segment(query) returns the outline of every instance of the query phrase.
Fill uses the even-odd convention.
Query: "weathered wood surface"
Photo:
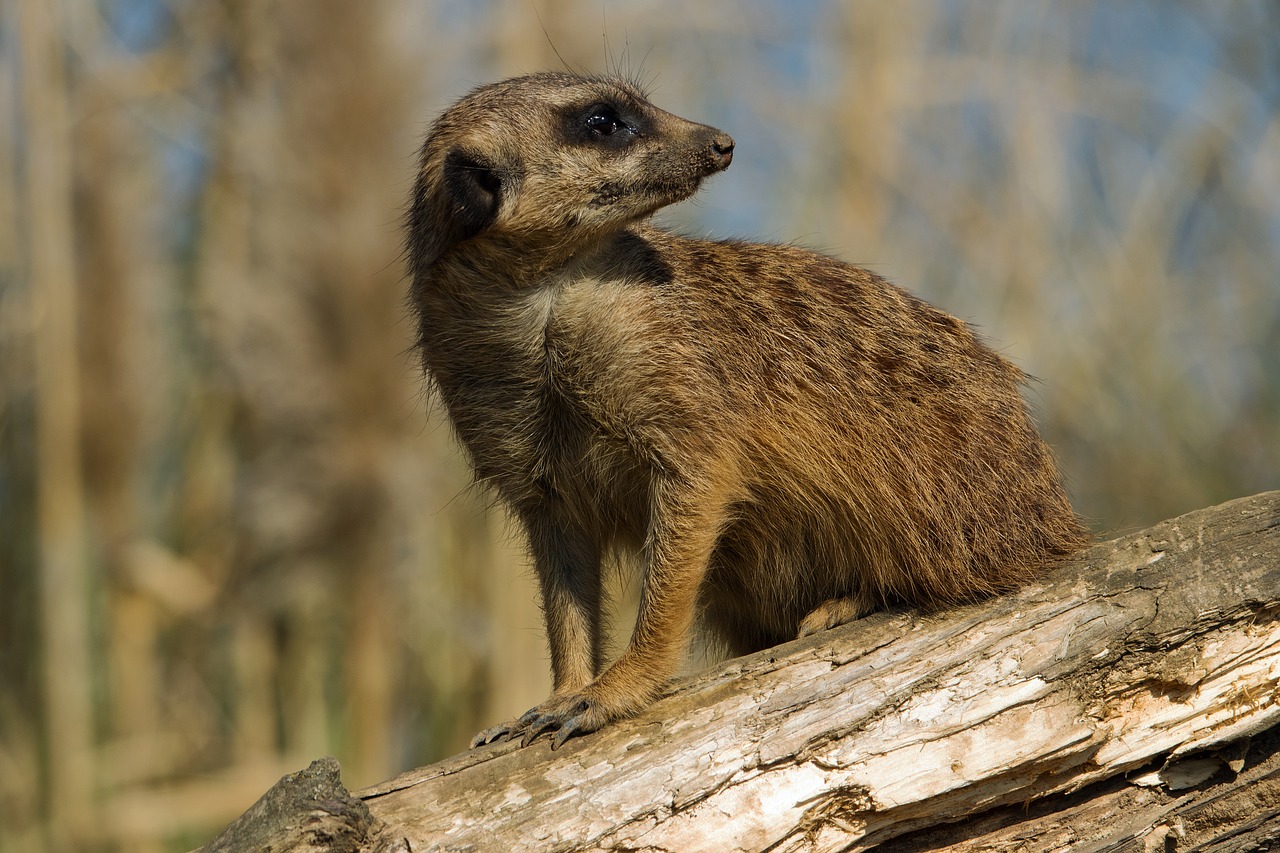
[[[1162,771],[1129,778],[1120,775],[1069,794],[1058,794],[1030,803],[994,809],[963,821],[912,833],[877,846],[876,853],[1031,853],[1038,851],[1109,853],[1176,850],[1180,853],[1237,853],[1280,849],[1280,734],[1279,725],[1260,736],[1232,743],[1226,750],[1175,761]]]
[[[938,615],[887,614],[726,663],[676,685],[645,714],[550,750],[545,739],[525,749],[505,744],[474,750],[356,793],[375,820],[354,849],[547,851],[609,849],[658,851],[995,850],[1251,850],[1280,839],[1280,491],[1204,509],[1091,549],[1020,592]]]
[[[252,850],[279,853],[409,853],[403,843],[380,832],[385,828],[374,819],[366,805],[348,792],[341,782],[338,762],[331,757],[313,761],[307,769],[285,776],[242,815],[214,839],[200,849],[200,853],[245,853]]]

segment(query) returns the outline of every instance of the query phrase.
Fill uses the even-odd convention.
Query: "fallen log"
[[[546,739],[524,749],[508,743],[473,750],[356,793],[373,818],[351,850],[445,850],[856,851],[1126,849],[1246,850],[1280,838],[1280,491],[1200,510],[1090,549],[1015,594],[936,614],[890,613],[725,663],[676,684],[646,713],[550,750]]]

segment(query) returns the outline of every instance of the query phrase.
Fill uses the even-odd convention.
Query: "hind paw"
[[[861,601],[855,598],[829,599],[820,604],[801,621],[797,637],[805,637],[856,620],[870,611]]]

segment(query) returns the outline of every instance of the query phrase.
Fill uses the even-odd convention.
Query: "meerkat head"
[[[479,87],[443,113],[426,137],[408,218],[410,261],[415,271],[423,271],[460,244],[488,240],[532,254],[565,256],[694,193],[704,178],[728,167],[735,144],[730,136],[714,128],[685,120],[655,107],[636,88],[625,81],[546,72]]]

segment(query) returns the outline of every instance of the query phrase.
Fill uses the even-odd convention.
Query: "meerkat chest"
[[[610,283],[581,279],[570,282],[556,282],[511,297],[507,302],[458,319],[435,345],[442,366],[433,372],[455,424],[482,477],[499,483],[503,491],[516,500],[559,500],[583,509],[608,506],[618,515],[618,483],[635,480],[637,465],[625,439],[625,394],[619,394],[619,370],[628,357],[616,334],[621,299]]]

